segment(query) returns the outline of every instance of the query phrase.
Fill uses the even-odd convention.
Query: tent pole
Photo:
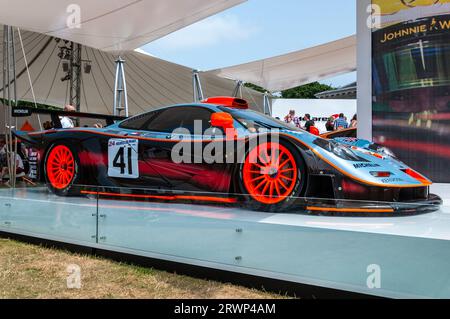
[[[270,99],[270,94],[269,92],[265,92],[263,98],[263,108],[264,114],[272,116],[272,109]]]
[[[11,26],[11,36],[12,58],[12,68],[14,88],[13,94],[14,102],[14,107],[17,107],[18,103],[17,99],[16,70],[16,66],[15,43],[15,37],[14,30]],[[17,152],[18,144],[17,138],[14,138],[13,152],[12,168],[12,172],[10,172],[10,183],[12,188],[16,188],[16,177],[17,165],[16,156]],[[12,128],[18,129],[17,128],[18,121],[16,116],[14,119],[14,124],[13,122],[12,114],[12,110],[10,110],[11,121],[11,125],[13,124],[15,125],[11,127],[11,139],[12,137]]]
[[[193,101],[197,103],[202,101],[203,99],[204,101],[204,96],[202,88],[202,86],[198,70],[193,70],[192,81],[193,79]]]
[[[236,85],[232,96],[234,97],[238,97],[242,98],[243,97],[242,92],[242,88],[244,84],[244,82],[240,80],[238,80],[237,82],[236,80]]]
[[[16,182],[16,164],[17,144],[17,140],[13,139],[12,131],[15,127],[13,121],[12,114],[11,116],[13,106],[12,102],[14,101],[14,105],[17,105],[16,74],[15,66],[16,66],[15,54],[14,35],[13,28],[9,26],[4,26],[3,67],[4,65],[3,74],[3,86],[4,90],[3,93],[5,112],[5,132],[6,152],[6,156],[9,179],[9,185],[11,188],[15,188]],[[14,89],[10,90],[13,83]]]
[[[31,92],[32,94],[34,105],[35,108],[38,108],[34,91],[33,83],[32,82],[27,58],[21,34],[20,28],[17,28],[19,39],[21,46],[23,57],[25,64],[29,83]],[[43,128],[40,116],[38,113],[37,116],[40,130],[44,129]]]
[[[82,46],[77,43],[71,42],[71,46],[70,75],[70,104],[76,107],[77,112],[81,112],[81,71],[82,63],[81,54]]]
[[[125,116],[129,117],[128,107],[127,94],[125,74],[124,67],[125,60],[123,60],[120,55],[116,61],[116,65],[115,79],[114,88],[114,115],[116,116],[121,115],[121,111],[125,111]],[[121,104],[123,99],[123,105]]]
[[[124,68],[124,60],[123,63],[120,64],[121,68],[122,79],[123,89],[124,106],[125,116],[128,117],[129,115],[128,105],[127,92],[126,78]]]
[[[4,112],[5,124],[4,131],[2,130],[5,134],[6,136],[6,125],[7,125],[6,121],[7,117],[6,97],[6,82],[7,76],[6,72],[7,68],[6,62],[7,60],[6,56],[7,52],[7,26],[5,25],[3,29],[3,58],[3,102]]]

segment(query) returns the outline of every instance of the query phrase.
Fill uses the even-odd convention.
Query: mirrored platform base
[[[415,216],[393,217],[343,217],[319,216],[303,214],[269,214],[228,207],[166,203],[111,200],[92,197],[58,197],[48,192],[47,188],[0,189],[0,232],[10,233],[115,252],[257,276],[370,295],[397,298],[450,298],[450,185],[434,185],[432,191],[444,198],[444,206],[437,212]]]

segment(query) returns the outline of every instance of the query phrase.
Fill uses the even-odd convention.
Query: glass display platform
[[[450,298],[450,194],[444,201],[444,206],[437,212],[413,216],[393,217],[353,217],[309,215],[300,212],[276,214],[259,212],[232,207],[188,204],[115,200],[96,196],[76,197],[59,197],[52,194],[45,187],[14,189],[0,189],[0,231],[48,240],[197,266],[346,291],[383,297]],[[450,185],[436,185],[433,191],[444,197],[450,193]]]

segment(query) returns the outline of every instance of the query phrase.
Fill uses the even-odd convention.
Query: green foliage
[[[315,94],[336,89],[331,86],[317,82],[313,82],[313,83],[308,84],[290,89],[281,92],[282,96],[282,98],[289,99],[316,99]]]
[[[254,90],[258,92],[264,93],[268,91],[267,90],[261,87],[251,83],[245,83],[244,86]]]
[[[55,110],[61,110],[61,108],[55,107],[55,106],[37,103],[37,105],[36,105],[38,109]],[[17,106],[20,107],[28,107],[35,108],[35,104],[32,102],[27,101],[23,101],[19,100],[17,103]],[[0,98],[0,103],[5,104],[9,103],[8,102],[8,100],[4,100],[3,98]],[[13,103],[12,103],[13,105],[15,104]]]

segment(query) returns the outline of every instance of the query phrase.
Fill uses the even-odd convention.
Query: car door
[[[226,165],[222,163],[212,163],[204,158],[203,151],[211,142],[213,138],[210,134],[205,134],[211,128],[210,119],[213,111],[205,107],[193,106],[180,106],[166,109],[160,112],[141,128],[142,134],[142,140],[140,140],[139,153],[140,161],[139,165],[140,175],[139,181],[147,186],[151,185],[174,190],[191,191],[225,192],[229,190],[230,177],[226,170]]]

